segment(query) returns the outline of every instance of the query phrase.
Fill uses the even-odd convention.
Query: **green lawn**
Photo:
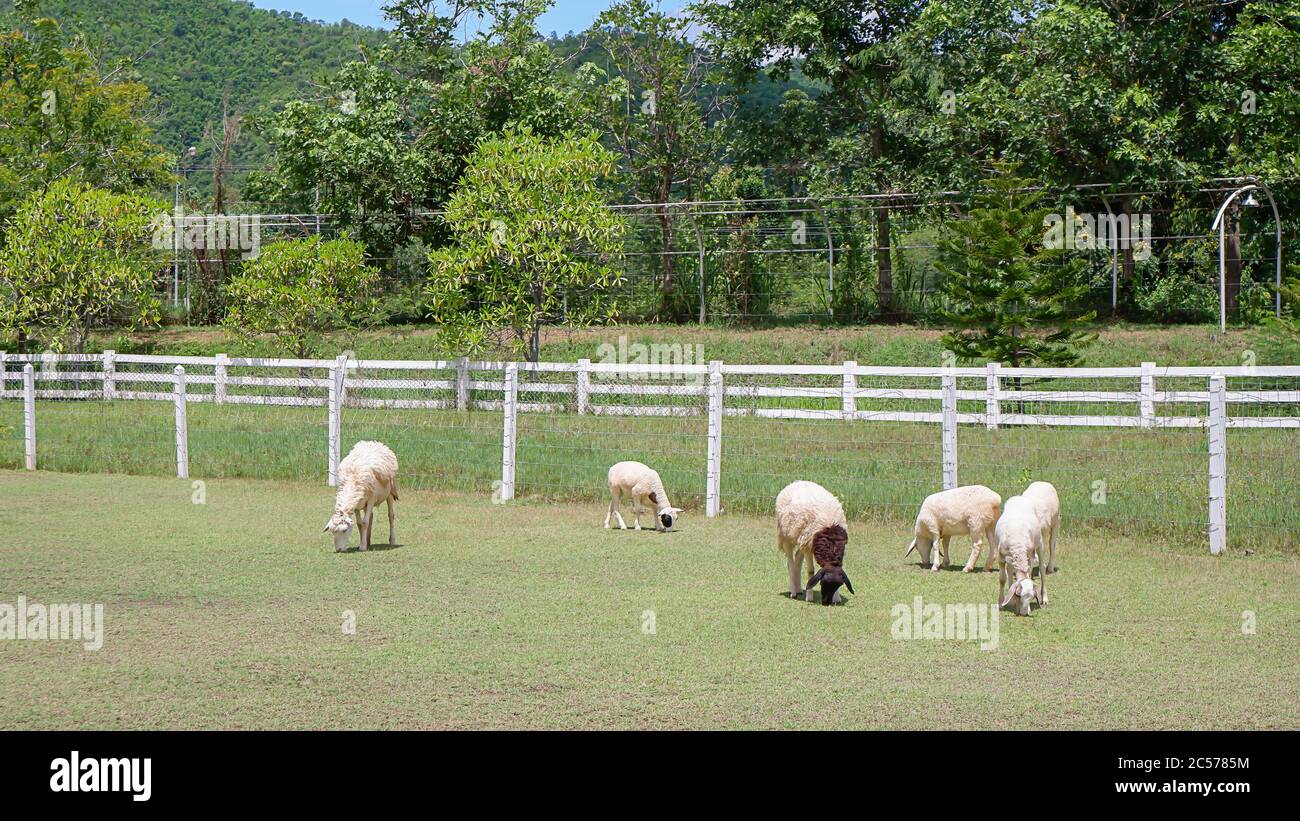
[[[902,560],[907,529],[870,519],[852,521],[847,565],[858,592],[844,607],[825,608],[784,598],[785,573],[769,517],[686,515],[677,533],[604,532],[602,504],[491,503],[490,491],[445,493],[407,488],[399,505],[398,549],[335,555],[320,530],[331,506],[331,491],[317,483],[209,479],[205,504],[192,504],[192,483],[162,477],[0,472],[0,601],[104,603],[107,628],[103,649],[90,653],[74,642],[0,641],[0,728],[508,727],[1217,728],[1300,728],[1299,561],[1288,556],[1209,556],[1178,553],[1159,540],[1094,535],[1066,523],[1048,605],[1027,618],[1001,614],[998,649],[982,652],[977,642],[893,639],[891,608],[921,595],[927,603],[989,603],[996,594],[995,574],[929,573]],[[1243,611],[1253,612],[1257,632],[1243,635]],[[356,614],[355,636],[340,629],[348,610]],[[654,613],[655,633],[642,632],[648,610]],[[956,559],[965,559],[967,541],[956,540]]]
[[[1060,493],[1065,517],[1099,537],[1151,538],[1157,547],[1196,555],[1207,550],[1208,460],[1205,431],[1169,429],[1009,428],[994,431],[964,424],[958,432],[959,479],[964,484],[985,483],[1008,499],[1034,480],[1052,481]],[[812,479],[837,490],[850,515],[909,526],[923,497],[942,488],[940,429],[934,424],[729,417],[723,423],[722,504],[727,512],[765,515],[781,487],[796,478]],[[702,416],[683,418],[581,416],[571,413],[521,413],[518,417],[516,481],[520,497],[560,502],[606,499],[605,473],[610,465],[625,458],[642,460],[660,471],[674,505],[702,511],[705,497],[706,421]],[[194,478],[247,478],[323,482],[327,468],[325,409],[194,404],[188,409],[190,472]],[[348,408],[343,413],[343,451],[360,439],[380,439],[395,450],[402,465],[404,487],[489,493],[501,474],[502,415],[494,411],[371,410]],[[38,401],[38,467],[65,472],[115,472],[160,476],[175,475],[173,408],[167,401],[69,402]],[[1295,499],[1300,498],[1300,430],[1232,429],[1228,437],[1228,550],[1300,557]],[[0,469],[23,465],[20,402],[0,402]]]
[[[546,329],[540,357],[548,361],[601,360],[601,345],[619,346],[621,336],[629,344],[680,344],[710,360],[750,364],[779,363],[827,364],[853,360],[865,365],[942,365],[942,329],[911,325],[826,326],[810,324],[770,328],[753,328],[709,325],[635,324],[574,330]],[[1162,365],[1244,365],[1249,361],[1247,351],[1257,365],[1288,365],[1300,363],[1300,339],[1274,326],[1232,327],[1222,336],[1215,325],[1146,325],[1123,323],[1097,323],[1098,340],[1081,351],[1084,365],[1099,367],[1131,367],[1150,360]],[[125,336],[110,332],[94,336],[87,350],[111,348],[123,353],[213,355],[220,352],[278,356],[270,338],[244,348],[218,327],[171,327]],[[434,327],[425,325],[382,327],[357,334],[337,334],[326,341],[321,354],[329,358],[350,349],[363,359],[442,359],[457,355],[440,347]],[[0,349],[16,351],[16,343],[0,341]]]

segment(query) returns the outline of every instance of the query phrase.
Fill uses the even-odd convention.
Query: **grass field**
[[[985,428],[962,425],[958,436],[959,481],[986,484],[1008,498],[1033,480],[1052,481],[1061,495],[1064,513],[1078,527],[1096,531],[1096,536],[1152,537],[1163,548],[1198,554],[1207,550],[1208,490],[1206,437],[1203,430]],[[942,487],[940,432],[937,425],[728,417],[723,424],[722,504],[731,513],[766,514],[779,490],[796,477],[819,481],[840,494],[851,516],[909,525],[923,497]],[[659,469],[674,503],[696,512],[705,507],[705,418],[632,418],[526,413],[518,416],[517,491],[524,498],[567,502],[606,499],[604,475],[610,465],[622,459],[640,459]],[[321,482],[326,470],[326,415],[323,409],[195,404],[188,411],[190,473],[195,479],[249,478]],[[401,458],[405,487],[489,493],[501,474],[501,413],[348,409],[343,414],[343,450],[359,439],[374,438],[388,443]],[[70,402],[38,401],[38,467],[61,472],[114,472],[160,476],[175,475],[173,409],[169,402]],[[1300,430],[1232,429],[1228,438],[1228,550],[1300,556],[1295,500],[1300,497]],[[21,405],[0,401],[0,468],[22,467]]]
[[[810,324],[763,328],[661,324],[639,324],[571,330],[550,328],[544,332],[540,358],[551,361],[572,361],[583,357],[599,360],[601,344],[618,344],[620,336],[626,336],[628,343],[700,345],[704,359],[751,364],[778,363],[826,364],[853,360],[865,365],[941,365],[943,329],[912,325],[822,326]],[[1275,326],[1233,327],[1221,335],[1215,325],[1146,325],[1126,323],[1097,323],[1098,340],[1081,350],[1083,365],[1097,367],[1130,367],[1149,360],[1162,365],[1243,365],[1248,350],[1258,365],[1286,365],[1300,363],[1300,339]],[[114,349],[122,353],[210,355],[220,353],[278,356],[270,338],[245,346],[217,327],[171,327],[129,335],[101,334],[94,336],[87,350]],[[363,359],[439,359],[458,355],[442,348],[431,325],[403,325],[330,336],[321,347],[327,358],[349,349]],[[0,343],[2,349],[14,351],[17,343]]]
[[[78,642],[0,641],[1,728],[652,728],[979,728],[1300,728],[1299,562],[1292,558],[1179,556],[1147,542],[1080,537],[1066,524],[1047,606],[1025,619],[1002,613],[997,650],[983,651],[975,641],[893,639],[891,608],[921,595],[926,603],[989,603],[996,596],[996,574],[931,573],[901,559],[907,534],[877,523],[853,522],[847,563],[857,591],[843,607],[825,608],[784,597],[785,569],[766,517],[685,517],[678,533],[603,531],[601,505],[492,504],[489,495],[407,490],[399,507],[398,548],[335,554],[319,530],[330,509],[331,491],[317,484],[238,480],[208,480],[205,504],[193,504],[191,483],[165,478],[0,472],[0,601],[104,603],[106,630],[103,649],[86,652]],[[1243,634],[1243,610],[1255,614],[1257,633]],[[348,609],[356,615],[355,635],[341,629]],[[644,633],[648,610],[654,612],[654,634]]]

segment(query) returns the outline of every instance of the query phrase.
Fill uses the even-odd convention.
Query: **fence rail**
[[[93,355],[0,355],[0,401],[0,431],[21,403],[24,466],[36,468],[38,430],[52,441],[55,469],[118,469],[159,472],[165,457],[154,440],[174,434],[177,476],[256,475],[306,478],[314,461],[334,485],[343,443],[361,438],[392,439],[405,466],[431,487],[490,479],[500,500],[523,494],[591,499],[603,491],[603,468],[620,458],[637,458],[667,470],[665,481],[716,517],[727,506],[763,511],[785,481],[822,475],[862,496],[853,510],[906,519],[931,490],[956,486],[959,478],[991,484],[1008,496],[1019,479],[1049,477],[1093,498],[1115,478],[1134,522],[1155,526],[1165,514],[1186,533],[1200,533],[1216,554],[1225,548],[1228,518],[1236,516],[1244,533],[1262,541],[1280,526],[1294,542],[1300,419],[1300,366],[1075,368],[921,367],[758,365],[657,363],[352,360],[127,355],[110,351]],[[1241,482],[1227,473],[1229,429],[1243,429]],[[174,420],[121,409],[152,402],[172,404]],[[1137,503],[1143,483],[1149,494],[1177,500]],[[1078,509],[1101,524],[1115,517],[1083,508]]]

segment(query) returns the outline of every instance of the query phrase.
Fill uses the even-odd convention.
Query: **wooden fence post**
[[[1140,423],[1142,428],[1150,428],[1154,426],[1155,412],[1155,389],[1154,374],[1155,362],[1141,362],[1141,382]]]
[[[220,405],[225,403],[227,396],[227,386],[228,378],[229,356],[223,352],[216,355],[216,362],[214,368],[214,400],[216,404]]]
[[[459,357],[456,361],[456,386],[455,390],[456,400],[456,409],[461,412],[469,409],[469,362],[468,357]]]
[[[985,417],[986,429],[995,430],[999,428],[1001,415],[1000,406],[1000,362],[988,362],[986,368],[986,412]]]
[[[174,370],[175,441],[176,451],[177,477],[183,479],[189,478],[188,440],[185,371],[183,367],[178,365]]]
[[[115,350],[104,350],[102,356],[103,400],[110,401],[116,398],[115,367]]]
[[[942,386],[942,465],[944,489],[952,489],[958,486],[957,472],[958,468],[957,453],[957,411],[956,374],[946,373],[941,376]]]
[[[578,359],[578,369],[576,375],[576,407],[578,415],[585,415],[588,411],[590,391],[590,358]]]
[[[857,366],[857,361],[845,361],[843,365],[844,371],[841,392],[841,414],[843,419],[850,420],[856,419],[857,401],[857,382],[854,370]]]
[[[1227,426],[1225,378],[1217,374],[1210,377],[1209,384],[1210,399],[1208,413],[1209,485],[1209,515],[1208,532],[1211,555],[1222,554],[1226,547],[1226,430]]]
[[[505,364],[503,402],[503,445],[501,486],[498,498],[502,501],[509,501],[515,497],[516,462],[516,412],[518,385],[518,376],[517,363],[510,362]]]
[[[32,364],[26,364],[23,370],[24,431],[25,435],[25,466],[27,470],[35,471],[36,467],[36,436],[35,413],[35,372]]]
[[[725,402],[725,391],[721,361],[711,361],[709,365],[708,384],[707,462],[706,467],[706,518],[718,517],[721,509],[720,498],[720,487],[722,444],[722,426]]]

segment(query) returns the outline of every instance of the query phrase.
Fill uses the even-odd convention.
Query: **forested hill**
[[[386,36],[383,31],[350,23],[327,24],[313,21],[299,14],[258,9],[241,0],[43,0],[38,5],[41,14],[60,20],[66,31],[83,34],[103,64],[122,58],[132,58],[140,80],[153,89],[161,108],[155,139],[173,150],[199,142],[209,121],[220,123],[223,95],[228,91],[232,107],[249,114],[310,94],[313,79],[331,73],[356,56],[359,44],[376,49]],[[258,162],[265,148],[246,139],[236,154],[237,162]],[[0,10],[12,10],[12,0],[0,0]]]

